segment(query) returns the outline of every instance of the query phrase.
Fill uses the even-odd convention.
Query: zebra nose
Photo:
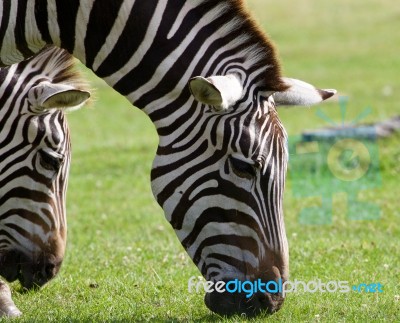
[[[250,294],[243,292],[239,292],[231,293],[226,291],[222,293],[215,291],[205,294],[205,304],[210,310],[222,316],[245,315],[249,317],[253,317],[263,312],[271,314],[279,310],[283,306],[284,299],[280,293],[257,292]]]
[[[60,261],[53,256],[44,256],[39,260],[33,260],[22,264],[19,279],[22,286],[27,289],[38,288],[42,286],[56,276],[61,266],[62,261]]]

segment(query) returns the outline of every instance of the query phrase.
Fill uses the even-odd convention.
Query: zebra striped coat
[[[66,240],[66,230],[65,199],[70,159],[70,135],[62,109],[67,108],[78,107],[90,97],[81,79],[72,68],[75,62],[68,53],[57,48],[47,48],[30,60],[0,70],[0,275],[10,282],[19,279],[24,287],[41,286],[56,275],[61,265],[64,255]],[[7,286],[0,280],[0,315],[19,315],[18,311],[12,302]]]
[[[70,0],[4,0],[0,7],[1,16],[0,41],[0,61],[6,65],[31,56],[46,44],[54,44],[66,49],[149,116],[158,131],[159,143],[151,174],[153,193],[184,247],[205,278],[214,281],[234,279],[245,280],[285,280],[288,276],[288,248],[283,217],[282,202],[288,153],[286,147],[286,133],[277,115],[276,104],[308,105],[317,103],[333,95],[334,90],[318,90],[304,82],[282,77],[274,48],[249,15],[241,0]],[[252,315],[264,310],[273,312],[280,308],[283,301],[282,295],[259,292],[249,300],[243,295],[221,294],[214,292],[206,295],[205,302],[210,309],[221,314],[245,313]]]

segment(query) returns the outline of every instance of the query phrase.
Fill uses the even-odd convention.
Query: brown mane
[[[273,91],[284,91],[288,89],[288,87],[281,79],[281,68],[274,45],[260,26],[252,16],[247,7],[244,0],[224,0],[230,5],[232,17],[239,17],[243,20],[242,29],[243,33],[249,34],[254,43],[261,47],[266,54],[259,62],[260,69],[263,65],[266,68],[265,85],[268,90]]]

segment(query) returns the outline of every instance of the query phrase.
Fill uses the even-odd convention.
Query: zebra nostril
[[[260,293],[258,297],[259,302],[262,303],[266,303],[268,301],[267,298],[267,297],[264,293]]]
[[[37,289],[35,288],[39,288],[45,284],[51,279],[55,276],[54,271],[55,265],[51,264],[46,264],[39,267],[38,267],[36,272],[34,272],[31,283],[30,287],[28,287],[28,289],[32,288]]]
[[[257,294],[257,297],[260,307],[265,308],[267,308],[270,313],[276,311],[270,295],[266,293],[262,293],[262,292]]]
[[[56,267],[57,266],[53,263],[47,263],[49,264],[45,265],[44,271],[46,275],[47,278],[50,279],[54,277],[56,273],[55,271]]]
[[[39,271],[34,274],[33,281],[34,285],[36,285],[41,286],[45,280],[45,276],[43,272],[41,271]]]

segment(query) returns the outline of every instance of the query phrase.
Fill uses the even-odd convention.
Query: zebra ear
[[[212,76],[208,78],[204,78],[200,76],[192,78],[189,82],[189,87],[192,94],[197,101],[213,106],[216,111],[222,111],[227,110],[243,97],[243,88],[238,78],[233,75],[229,75],[225,76]]]
[[[325,90],[318,89],[313,86],[312,85],[300,80],[288,78],[282,78],[285,84],[289,87],[286,91],[280,92],[274,92],[273,97],[276,105],[294,105],[307,106],[311,105],[316,104],[333,96],[337,91],[333,89],[323,89]]]
[[[65,109],[78,108],[82,106],[90,97],[90,92],[83,90],[78,89],[70,85],[62,84],[55,84],[48,82],[43,82],[39,85],[34,87],[30,90],[29,96],[31,99],[33,95],[33,97],[35,102],[37,106],[43,109]]]

